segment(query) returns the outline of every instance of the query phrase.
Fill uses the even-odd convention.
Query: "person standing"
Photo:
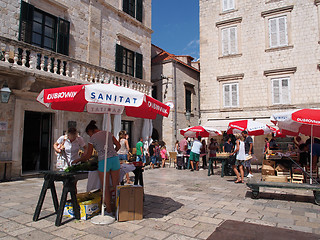
[[[144,149],[143,138],[141,137],[140,136],[139,140],[136,145],[136,152],[137,150],[136,154],[137,158],[136,157],[136,162],[140,162],[139,161],[143,162],[143,166],[145,164],[144,155],[144,151],[143,147]]]
[[[199,169],[198,167],[199,164],[200,152],[202,145],[201,140],[201,136],[198,136],[196,140],[193,141],[193,144],[190,152],[190,156],[189,158],[191,165],[191,171],[194,171],[194,163],[196,166],[196,171],[200,170]]]
[[[253,144],[253,140],[252,137],[248,136],[248,135],[247,131],[242,131],[242,135],[244,139],[245,147],[245,153],[246,155],[250,155],[254,154]],[[246,161],[245,162],[245,166],[247,170],[248,174],[247,173],[247,178],[252,178],[253,176],[251,169],[251,161],[250,159]]]
[[[119,186],[120,162],[117,153],[121,146],[117,139],[110,132],[104,131],[99,130],[94,119],[87,125],[85,132],[91,137],[88,144],[88,149],[86,153],[82,155],[79,159],[75,160],[74,163],[87,161],[91,157],[94,147],[98,154],[98,168],[100,181],[103,188],[104,178],[104,165],[107,160],[106,176],[105,181],[106,184],[105,199],[104,205],[105,203],[107,213],[106,214],[113,217],[112,213],[111,202],[111,192],[116,190],[115,189],[118,184]],[[106,138],[108,137],[107,155],[107,159],[105,159],[105,152]],[[112,182],[112,186],[110,186],[110,175]]]
[[[233,155],[237,154],[236,155],[236,161],[234,166],[233,164],[233,170],[235,173],[237,177],[237,181],[236,179],[235,183],[244,183],[244,173],[245,157],[246,159],[245,152],[245,147],[244,138],[241,134],[237,134],[236,137],[236,148],[232,154]],[[240,173],[239,175],[239,171],[237,169],[237,167],[239,167]]]
[[[226,142],[225,142],[222,148],[223,148],[223,152],[227,152],[230,153],[232,152],[234,147],[231,141],[231,139],[229,136]]]
[[[202,145],[200,153],[200,154],[204,155],[202,157],[202,163],[203,161],[202,167],[203,169],[207,168],[206,154],[207,152],[207,145],[205,139],[203,139],[201,143],[202,143]]]
[[[208,147],[209,151],[209,160],[212,164],[213,162],[212,158],[213,159],[215,156],[216,158],[216,152],[218,148],[218,145],[215,139],[211,138],[210,141],[210,143]],[[217,161],[215,161],[215,168],[217,168]]]
[[[188,143],[187,138],[189,137],[184,137],[181,141],[180,139],[179,146],[179,150],[181,155],[182,153],[183,163],[183,169],[187,168],[186,167],[186,162],[187,162],[186,160],[187,156],[186,158],[187,153]]]
[[[166,167],[165,166],[165,162],[167,158],[167,152],[165,144],[164,143],[161,147],[160,153],[162,161],[162,168]]]
[[[126,131],[122,130],[124,131],[120,131],[119,136],[120,149],[118,150],[118,154],[120,162],[121,165],[127,161],[128,161],[129,146],[128,141],[126,138]],[[129,173],[126,173],[126,180],[127,184],[132,184],[129,177]]]
[[[69,128],[66,135],[60,136],[56,142],[55,142],[53,146],[55,151],[57,155],[57,162],[56,167],[61,171],[65,170],[68,166],[71,166],[73,161],[79,158],[79,150],[82,149],[86,152],[87,148],[86,145],[82,137],[78,135],[76,128]]]
[[[155,147],[155,142],[153,141],[150,145],[148,149],[148,153],[150,157],[150,168],[151,166],[154,170],[154,166],[156,162]]]

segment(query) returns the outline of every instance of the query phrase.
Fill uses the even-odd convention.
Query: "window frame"
[[[143,0],[123,0],[122,5],[122,11],[123,11],[132,17],[136,19],[141,22],[143,21]]]
[[[20,12],[19,35],[19,40],[33,45],[42,48],[46,49],[65,55],[69,56],[69,50],[70,28],[70,22],[33,6],[33,5],[23,1],[21,1],[20,8],[21,6]],[[44,42],[46,37],[45,30],[46,25],[45,21],[46,17],[52,18],[54,22],[53,31],[54,36],[50,38],[53,41],[52,48],[45,46]],[[36,21],[34,17],[35,13],[38,13],[42,15],[41,23]],[[41,32],[36,32],[34,28],[35,23],[39,23],[41,27]],[[34,41],[35,34],[40,35],[41,40],[40,44]],[[62,23],[65,27],[60,28]],[[63,32],[64,29],[67,32]]]
[[[239,108],[240,97],[239,94],[239,82],[233,82],[229,83],[223,83],[222,86],[222,92],[223,96],[222,101],[222,105],[224,109]],[[235,105],[233,105],[232,92],[232,86],[237,86],[237,100],[236,98],[237,104]],[[228,105],[226,105],[225,92],[225,87],[228,86],[229,86],[229,98],[230,104]]]
[[[291,13],[295,7],[292,5],[289,6],[287,6],[275,9],[268,10],[261,13],[261,15],[264,19],[265,23],[265,50],[266,52],[270,52],[280,50],[293,48],[292,37],[291,17]],[[270,20],[282,18],[282,17],[286,17],[286,22],[285,26],[286,30],[286,44],[282,45],[280,43],[276,46],[272,46],[271,41],[271,37]]]
[[[272,105],[287,105],[291,104],[291,93],[290,89],[291,87],[290,80],[291,80],[289,76],[285,76],[287,77],[281,77],[271,78],[271,95]],[[283,86],[282,81],[285,81],[283,80],[287,80],[288,84],[287,89],[288,93],[287,91],[288,98],[287,102],[284,102],[283,95]],[[278,89],[279,87],[279,102],[275,102],[275,97],[274,82],[277,81],[279,82]],[[281,86],[280,84],[281,81]]]
[[[224,14],[224,12],[228,12],[234,10],[235,10],[235,5],[236,5],[235,1],[237,0],[221,0],[221,10]],[[227,2],[227,7],[225,6],[225,2]],[[230,6],[230,2],[232,2],[232,4],[231,4],[232,6]]]
[[[289,45],[288,36],[288,26],[287,15],[283,15],[279,16],[271,17],[268,19],[268,25],[269,43],[269,48],[275,48],[286,47]],[[285,31],[285,43],[282,44],[281,41],[280,21],[280,20],[280,19],[284,18],[285,24],[284,23]],[[276,33],[275,31],[277,43],[274,45],[272,42],[272,33],[273,35],[272,28],[272,21],[276,21]]]
[[[237,26],[235,25],[231,26],[229,26],[222,28],[221,29],[221,53],[223,57],[227,56],[234,55],[238,54],[238,33]],[[224,52],[225,48],[224,39],[224,31],[227,31],[228,38],[227,42],[228,48],[227,53]],[[232,50],[231,32],[232,28],[233,29],[235,29],[234,49],[234,53]]]
[[[189,87],[185,87],[185,112],[188,112],[192,113],[192,89]],[[187,95],[188,91],[190,93],[190,97],[189,101],[191,102],[188,102],[188,93]],[[188,110],[188,105],[190,105],[190,107]]]

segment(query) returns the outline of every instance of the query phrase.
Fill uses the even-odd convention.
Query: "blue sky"
[[[152,0],[152,29],[154,32],[152,35],[152,43],[170,53],[177,55],[189,55],[195,58],[195,60],[199,58],[199,0]]]

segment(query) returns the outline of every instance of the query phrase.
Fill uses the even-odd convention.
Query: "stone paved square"
[[[228,176],[221,178],[219,174],[220,168],[214,170],[216,175],[207,177],[207,171],[191,172],[187,170],[177,170],[173,168],[155,169],[147,168],[144,173],[145,192],[144,213],[144,219],[140,221],[116,222],[110,225],[94,225],[90,221],[76,220],[68,221],[56,228],[50,191],[47,194],[40,217],[39,221],[33,223],[32,218],[43,182],[43,178],[30,178],[23,180],[0,183],[0,239],[127,239],[206,239],[220,225],[227,219],[301,231],[308,233],[320,234],[320,206],[313,204],[313,193],[309,191],[263,189],[259,199],[251,199],[251,193],[245,184],[234,184],[234,177]],[[80,180],[78,184],[78,192],[85,192],[87,180]],[[56,183],[57,192],[60,199],[62,183]],[[256,173],[254,177],[259,179],[260,175]]]

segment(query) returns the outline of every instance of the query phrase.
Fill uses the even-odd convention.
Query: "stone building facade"
[[[175,142],[183,137],[178,130],[191,126],[199,125],[200,113],[200,91],[199,87],[200,73],[200,62],[192,62],[193,58],[189,56],[178,56],[170,53],[152,44],[151,56],[152,58],[152,66],[151,77],[153,84],[153,88],[152,95],[157,99],[172,106],[169,117],[167,118],[162,118],[158,117],[154,122],[154,128],[157,134],[153,134],[153,138],[157,138],[166,142],[167,148],[168,151],[172,151],[174,147]],[[190,118],[186,116],[189,112]]]
[[[47,109],[36,101],[36,97],[43,88],[49,88],[80,84],[103,83],[113,83],[151,94],[151,0],[85,0],[81,1],[71,0],[0,0],[1,9],[0,19],[1,23],[0,32],[0,87],[7,83],[12,92],[8,103],[0,103],[0,160],[12,160],[12,165],[7,174],[14,178],[42,170],[54,169],[55,157],[52,145],[70,126],[76,126],[82,136],[89,140],[83,130],[90,120],[95,119],[100,127],[103,128],[104,116],[85,113],[77,113],[58,111]],[[130,118],[124,115],[122,119],[122,127],[130,132],[132,145],[141,133],[143,120]],[[3,172],[3,164],[0,164],[0,172]]]
[[[320,85],[319,59],[320,19],[320,1],[316,0],[301,1],[297,0],[259,0],[255,1],[247,0],[200,0],[200,48],[201,70],[201,121],[206,125],[225,130],[229,122],[240,119],[256,119],[270,124],[269,117],[274,113],[299,108],[320,108],[320,96],[318,92]],[[262,137],[258,137],[256,152],[262,152]]]

